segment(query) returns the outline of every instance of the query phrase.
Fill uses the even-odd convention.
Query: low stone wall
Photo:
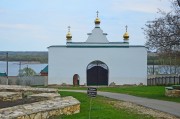
[[[22,99],[22,93],[16,92],[0,92],[0,101],[14,101],[20,99]]]
[[[21,77],[15,76],[9,76],[8,79],[8,84],[11,85],[20,85],[29,86],[40,85],[47,86],[48,84],[48,77],[46,76],[25,76]]]
[[[168,89],[167,87],[165,90],[165,95],[169,97],[180,97],[180,90],[172,89]]]
[[[68,115],[78,113],[80,112],[80,102],[74,98],[70,96],[68,97],[61,98],[59,92],[58,94],[58,89],[46,88],[34,88],[27,86],[7,85],[0,85],[0,101],[13,101],[19,98],[19,99],[25,97],[23,96],[27,96],[27,97],[40,102],[38,102],[27,104],[21,105],[5,108],[0,109],[0,119],[47,119],[51,117],[62,115]]]
[[[78,113],[80,112],[80,102],[74,98],[70,96],[69,97],[59,98],[55,98],[51,100],[43,101],[30,104],[16,106],[2,109],[0,109],[0,118],[3,119],[47,119],[54,116],[63,115],[68,115]]]
[[[5,85],[9,84],[8,83],[7,77],[0,76],[0,84]]]
[[[51,99],[60,97],[60,94],[58,93],[42,93],[38,94],[28,95],[28,98],[32,98],[37,100],[41,99],[42,100],[48,100],[49,99],[50,100]]]
[[[23,86],[11,85],[0,85],[0,92],[17,92],[30,93],[34,94],[43,93],[58,93],[58,89],[46,88],[35,88],[27,86]]]
[[[178,75],[174,74],[156,74],[154,75],[148,75],[147,77],[148,79],[151,78],[164,77],[175,77],[173,76],[178,77]]]

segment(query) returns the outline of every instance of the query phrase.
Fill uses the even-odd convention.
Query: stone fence
[[[1,76],[0,79],[0,84],[5,85],[9,84],[7,82],[7,77],[5,77]]]
[[[22,77],[12,76],[7,77],[9,78],[5,77],[0,77],[0,84],[7,85],[18,85],[31,86],[40,85],[47,86],[48,84],[48,77],[46,76],[26,76]]]
[[[3,119],[47,119],[51,118],[52,119],[56,116],[67,115],[75,114],[80,112],[80,102],[76,99],[70,96],[69,97],[57,98],[51,99],[53,100],[42,101],[34,103],[23,105],[15,106],[7,108],[0,109],[0,118]]]
[[[159,76],[155,77],[157,76],[153,77],[149,77],[147,80],[147,85],[151,86],[154,85],[175,85],[180,84],[180,76],[171,75],[167,76],[169,75],[165,76]]]
[[[7,85],[0,85],[0,93],[1,101],[5,102],[6,101],[14,101],[22,98],[22,99],[26,97],[22,96],[26,93],[28,93],[27,98],[38,100],[37,102],[22,104],[10,107],[2,108],[0,110],[0,119],[54,119],[54,117],[59,116],[59,118],[64,115],[68,115],[75,114],[80,112],[80,102],[76,99],[70,96],[66,97],[60,97],[59,92],[58,94],[58,89],[46,88],[36,88],[28,86]],[[17,99],[14,98],[17,97]]]
[[[44,93],[58,93],[58,89],[48,88],[37,88],[28,86],[24,86],[12,85],[0,85],[0,92],[7,92],[5,91],[12,92],[32,92],[33,94]]]

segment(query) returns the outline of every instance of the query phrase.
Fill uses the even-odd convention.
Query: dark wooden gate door
[[[103,85],[108,85],[108,69],[105,69],[105,68],[101,66],[96,65],[94,66],[89,69],[87,69],[87,83],[88,87],[90,85],[98,85],[96,86]]]
[[[77,74],[76,73],[73,77],[73,85],[75,86],[79,86],[79,75]]]

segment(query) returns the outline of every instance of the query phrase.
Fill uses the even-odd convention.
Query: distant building
[[[92,33],[88,33],[88,39],[84,42],[72,42],[72,36],[70,32],[70,26],[66,37],[66,41],[67,41],[66,45],[56,45],[48,47],[48,63],[49,69],[48,80],[48,84],[70,84],[79,85],[77,84],[84,85],[108,85],[113,82],[118,85],[127,84],[138,84],[142,83],[146,85],[147,83],[147,50],[145,46],[137,45],[129,45],[129,37],[126,26],[126,31],[122,38],[125,39],[121,42],[109,42],[106,36],[107,34],[102,31],[100,27],[100,20],[97,14],[97,18],[95,20],[95,27],[92,31]]]
[[[40,75],[43,76],[48,76],[48,64],[42,71],[41,69]]]

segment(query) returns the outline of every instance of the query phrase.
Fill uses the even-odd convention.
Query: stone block
[[[68,115],[80,112],[80,102],[74,98],[70,96],[61,98],[59,94],[58,93],[58,89],[40,88],[34,88],[26,86],[16,86],[10,85],[12,86],[4,85],[0,85],[0,91],[13,91],[11,92],[4,92],[0,93],[0,100],[5,101],[7,101],[21,99],[25,96],[29,97],[30,98],[39,98],[41,101],[29,104],[21,105],[16,106],[7,108],[0,109],[0,118],[11,119],[9,118],[18,119],[46,119],[59,115]],[[43,101],[41,100],[44,99]]]
[[[180,97],[180,90],[176,90],[176,89],[171,90],[165,89],[165,95],[169,97]]]
[[[44,112],[40,113],[42,114],[42,119],[46,119],[49,118],[48,112]]]
[[[42,99],[41,100],[43,99],[46,100],[47,99],[51,99],[55,98],[60,97],[60,94],[58,93],[39,93],[41,94],[36,94],[28,95],[28,98],[38,99]]]
[[[20,99],[22,99],[22,93],[16,92],[0,92],[0,101],[14,101]]]
[[[41,112],[38,112],[34,117],[34,119],[41,119]]]
[[[28,119],[28,117],[31,119],[45,119],[50,117],[54,117],[55,116],[65,114],[63,115],[68,115],[80,112],[80,102],[74,98],[70,96],[69,97],[59,98],[54,98],[54,99],[37,102],[30,104],[16,106],[2,109],[0,109],[0,114],[2,118],[6,118],[21,119]]]

